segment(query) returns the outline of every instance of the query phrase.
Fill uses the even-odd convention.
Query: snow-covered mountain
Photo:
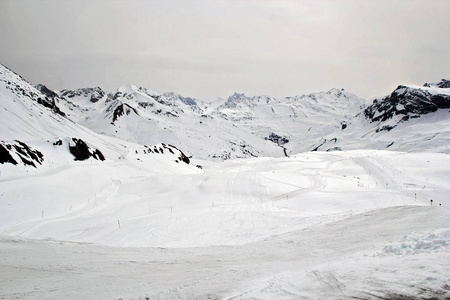
[[[372,104],[346,122],[341,131],[335,131],[323,138],[323,142],[317,150],[382,149],[387,149],[400,151],[415,152],[423,151],[449,153],[450,139],[449,113],[450,109],[450,90],[448,81],[443,79],[440,83],[426,84],[424,86],[400,85],[389,95],[380,99],[375,99]]]
[[[234,126],[242,130],[249,130],[260,138],[274,142],[286,149],[286,153],[293,154],[313,150],[321,137],[338,130],[351,118],[362,110],[366,104],[365,100],[343,90],[332,89],[327,92],[322,92],[279,99],[267,97],[247,97],[241,94],[235,94],[229,98],[225,104],[218,107],[215,113],[223,118],[231,120]]]
[[[54,112],[59,121],[68,119],[76,123],[69,126],[75,128],[79,125],[86,127],[99,134],[142,145],[150,145],[162,143],[171,144],[197,159],[218,160],[266,156],[281,157],[307,151],[327,151],[361,149],[392,149],[406,151],[424,151],[447,152],[450,133],[448,129],[449,81],[443,80],[439,83],[416,86],[401,85],[388,96],[374,100],[372,104],[342,89],[332,89],[328,91],[278,99],[267,96],[248,96],[237,92],[225,100],[211,103],[173,93],[158,93],[129,83],[108,94],[98,87],[73,90],[52,91],[42,84],[33,87],[17,75],[4,77],[4,88],[16,97],[26,97]],[[28,124],[29,131],[38,131],[45,127],[44,132],[35,132],[36,136],[48,135],[47,125]],[[3,73],[12,73],[5,68]]]
[[[189,164],[189,159],[179,150],[174,146],[163,143],[155,143],[156,146],[146,146],[119,140],[115,138],[101,135],[69,119],[69,115],[61,111],[59,107],[63,104],[70,105],[61,96],[42,85],[34,87],[25,80],[7,68],[0,65],[0,109],[1,113],[0,124],[0,163],[4,164],[3,175],[30,171],[29,167],[49,169],[78,161],[92,160],[101,161],[114,161],[129,156],[140,161],[156,161],[164,169],[184,169],[176,166],[178,163]],[[95,97],[102,95],[101,90],[97,89],[87,90],[78,94],[62,92],[62,95],[76,95],[69,98],[82,98],[95,104]],[[74,107],[78,108],[82,106],[74,103]],[[190,165],[186,169],[196,169]],[[75,121],[80,121],[80,114]],[[11,168],[18,165],[20,168]]]
[[[249,97],[243,94],[236,93],[221,104],[209,103],[172,93],[159,94],[138,86],[126,85],[104,96],[97,101],[92,101],[89,93],[83,92],[90,89],[76,90],[71,93],[59,92],[61,98],[59,102],[69,118],[99,133],[142,144],[152,144],[164,141],[173,144],[199,159],[223,159],[265,156],[281,157],[286,155],[311,150],[317,140],[318,135],[322,136],[341,127],[341,123],[358,113],[365,105],[365,101],[350,93],[341,90],[333,89],[327,92],[277,99],[266,96]]]
[[[94,104],[89,97],[74,97],[68,99],[61,93],[60,103],[69,118],[99,133],[129,141],[141,144],[153,144],[163,142],[172,144],[185,151],[191,156],[203,159],[221,159],[269,155],[275,155],[282,150],[271,143],[254,135],[248,129],[242,130],[214,112],[207,104],[197,99],[186,97],[173,93],[167,93],[159,94],[144,88],[131,85],[125,85],[108,94]],[[77,90],[72,94],[80,94]]]
[[[151,144],[166,142],[177,146],[187,152],[189,156],[201,159],[223,159],[262,156],[280,157],[307,151],[322,151],[360,149],[383,149],[390,148],[398,150],[446,152],[448,139],[447,120],[445,110],[448,106],[448,81],[443,80],[440,84],[427,84],[423,87],[411,86],[400,86],[389,95],[370,104],[365,100],[341,89],[332,89],[328,91],[278,99],[267,96],[256,96],[250,97],[240,93],[235,93],[225,100],[209,103],[172,93],[160,94],[141,87],[130,85],[123,86],[113,92],[106,94],[98,88],[58,92],[60,99],[55,100],[62,108],[69,118],[99,133],[142,144]]]

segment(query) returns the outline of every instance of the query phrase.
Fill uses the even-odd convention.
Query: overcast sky
[[[99,86],[109,93],[125,83],[132,83],[159,92],[172,91],[206,100],[225,98],[236,91],[252,95],[268,95],[280,97],[328,90],[333,87],[345,89],[367,99],[388,94],[399,84],[421,84],[450,78],[450,1],[446,0],[385,0],[331,0],[327,1],[277,0],[115,0],[0,0],[0,62],[24,77],[33,84],[42,83],[53,89]]]

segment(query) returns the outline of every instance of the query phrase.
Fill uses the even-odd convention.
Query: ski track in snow
[[[367,173],[376,181],[377,185],[381,187],[386,186],[387,188],[398,189],[399,187],[396,181],[393,180],[391,173],[385,170],[371,162],[369,158],[365,157],[353,157],[353,161],[364,168]]]
[[[42,219],[43,220],[35,220],[18,224],[3,231],[1,233],[6,235],[10,235],[21,236],[25,234],[32,234],[33,231],[44,225],[49,226],[55,225],[56,227],[58,222],[63,222],[68,220],[75,219],[81,216],[86,215],[95,210],[100,208],[98,207],[107,203],[109,198],[116,193],[122,184],[121,180],[113,180],[111,187],[100,191],[99,193],[94,196],[92,202],[90,201],[79,209],[67,214],[58,217]]]
[[[130,162],[98,164],[89,168],[67,166],[32,176],[0,181],[3,217],[25,207],[21,203],[34,203],[21,222],[9,219],[0,232],[0,299],[81,299],[85,298],[108,299],[279,299],[375,299],[391,294],[400,294],[448,297],[450,259],[445,236],[435,231],[450,228],[450,202],[443,196],[448,194],[447,180],[450,176],[445,166],[450,162],[446,156],[433,154],[408,154],[373,151],[351,151],[340,153],[309,153],[281,159],[264,158],[231,161],[207,166],[198,174],[163,174]],[[35,197],[33,190],[40,186],[42,181],[48,183],[47,190],[62,188],[53,211],[47,213],[53,197]],[[416,236],[425,236],[420,253],[411,255],[400,249]],[[442,207],[429,207],[430,196],[443,203]],[[40,218],[35,217],[44,207],[47,212]],[[73,182],[84,183],[73,190]],[[418,269],[425,277],[418,276]]]
[[[371,253],[389,243],[400,239],[411,231],[430,231],[447,225],[448,209],[413,207],[395,207],[358,215],[345,219],[239,246],[218,246],[180,249],[174,248],[125,248],[105,247],[80,243],[33,241],[17,238],[1,238],[2,264],[2,282],[10,281],[0,294],[3,298],[48,299],[58,299],[62,296],[75,299],[86,298],[96,295],[96,299],[145,299],[205,299],[217,297],[221,299],[281,299],[317,298],[347,299],[353,296],[370,299],[365,289],[359,290],[352,273],[358,270],[358,264],[362,264],[359,281],[372,288],[372,293],[379,295],[391,291],[392,282],[373,281],[372,276],[362,272],[384,273],[378,269],[381,260],[374,257],[365,258],[358,253]],[[395,285],[406,288],[410,286],[409,276],[397,277]],[[343,264],[337,273],[333,264]],[[436,279],[437,283],[446,282],[446,278]],[[406,264],[405,271],[413,271]],[[226,290],[239,290],[230,293]],[[91,282],[95,277],[96,283]]]

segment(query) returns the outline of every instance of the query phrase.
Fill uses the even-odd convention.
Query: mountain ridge
[[[99,134],[75,122],[59,109],[60,106],[66,108],[64,100],[58,94],[41,85],[36,88],[17,74],[7,68],[0,65],[0,109],[1,113],[0,124],[0,163],[2,167],[2,175],[27,173],[41,170],[48,170],[72,164],[88,163],[86,164],[111,163],[122,158],[129,157],[139,163],[148,162],[165,170],[178,170],[182,172],[196,172],[196,168],[190,164],[183,152],[174,146],[167,145],[160,143],[155,143],[157,149],[164,149],[168,151],[150,151],[150,146],[139,145]],[[179,163],[184,162],[186,167]]]
[[[224,101],[212,103],[170,92],[158,93],[149,89],[129,84],[124,85],[111,92],[107,93],[98,87],[72,90],[52,91],[41,83],[34,88],[21,88],[20,77],[16,77],[18,89],[11,88],[17,95],[30,98],[58,114],[99,134],[142,145],[168,143],[186,152],[188,156],[204,160],[221,160],[261,156],[280,157],[307,151],[330,151],[364,149],[394,149],[400,151],[431,151],[446,152],[450,134],[446,127],[446,114],[441,112],[450,108],[450,94],[449,81],[444,79],[437,83],[427,83],[422,86],[400,85],[389,95],[372,101],[372,103],[342,89],[333,88],[325,92],[305,94],[278,99],[268,96],[249,96],[236,92]],[[434,121],[440,128],[439,133],[430,126],[431,115],[439,118]],[[441,137],[442,146],[427,142],[434,137]],[[409,131],[407,125],[413,126],[423,137],[423,141],[414,133]],[[424,122],[418,120],[427,115]]]

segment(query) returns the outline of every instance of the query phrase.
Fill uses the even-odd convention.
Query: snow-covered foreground
[[[306,153],[288,158],[261,158],[227,161],[222,163],[200,162],[204,169],[191,168],[168,170],[127,157],[119,161],[74,163],[24,175],[0,177],[0,299],[146,299],[281,299],[334,299],[392,297],[403,294],[419,297],[450,297],[450,202],[448,198],[450,177],[450,155],[434,153],[408,153],[362,150],[358,151],[323,153]]]

